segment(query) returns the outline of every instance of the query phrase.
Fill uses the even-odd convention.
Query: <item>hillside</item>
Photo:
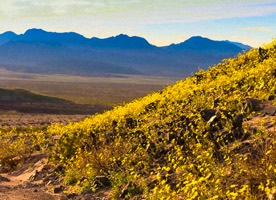
[[[77,193],[88,195],[92,192],[109,190],[107,198],[114,199],[276,199],[276,167],[275,163],[276,155],[275,118],[276,110],[276,41],[264,47],[251,50],[234,58],[228,59],[206,71],[200,70],[191,77],[179,81],[163,90],[101,114],[94,115],[80,122],[65,125],[59,124],[48,127],[47,131],[35,132],[37,139],[28,139],[30,145],[39,147],[50,155],[51,161],[57,164],[63,182],[59,182],[60,187],[55,187],[56,191],[64,191],[70,199]],[[2,167],[8,168],[7,161],[13,157],[5,157],[6,153],[1,156]],[[37,177],[42,177],[44,171],[37,171]],[[6,132],[7,137],[16,133]],[[6,138],[11,143],[16,145],[16,140],[10,141]],[[52,148],[48,148],[50,142]],[[14,153],[9,146],[10,152]]]
[[[8,89],[0,88],[0,102],[3,103],[11,103],[15,104],[22,103],[53,103],[68,104],[73,103],[62,99],[35,94],[26,90],[18,89]]]
[[[21,89],[8,89],[0,88],[0,111],[16,111],[22,113],[33,113],[31,114],[37,113],[44,114],[42,113],[53,114],[93,114],[107,108],[107,107],[99,105],[82,105],[74,103],[70,101],[59,98],[42,95],[33,93],[29,91]]]
[[[223,41],[216,41],[201,37],[193,37],[181,43],[162,47],[158,47],[151,44],[144,38],[135,36],[130,36],[122,34],[102,39],[94,37],[90,38],[86,38],[80,34],[71,32],[67,33],[61,33],[49,32],[39,29],[29,29],[23,34],[17,35],[11,32],[0,34],[0,66],[10,70],[51,74],[55,73],[62,74],[87,75],[119,74],[144,75],[161,75],[181,77],[187,76],[197,71],[198,67],[205,68],[218,62],[225,58],[234,56],[245,50],[235,43]]]

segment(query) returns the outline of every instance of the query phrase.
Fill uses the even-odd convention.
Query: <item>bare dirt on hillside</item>
[[[27,164],[17,169],[12,172],[0,174],[0,199],[5,200],[27,200],[31,199],[36,200],[34,199],[47,200],[53,200],[58,199],[58,197],[48,192],[48,188],[47,188],[38,182],[31,181],[37,171],[41,171],[46,164],[46,160],[43,155],[35,155],[29,159]]]
[[[63,193],[63,187],[61,184],[61,179],[56,175],[57,167],[49,165],[47,157],[45,154],[32,154],[24,160],[20,161],[16,168],[9,172],[3,172],[6,170],[2,170],[0,164],[0,200],[64,200],[68,199],[81,200],[101,200],[108,199],[108,190],[103,190],[96,194],[85,193],[83,194],[67,196]],[[28,128],[31,126],[34,128],[42,128],[57,123],[61,123],[65,124],[82,120],[91,115],[77,114],[59,114],[51,113],[53,114],[39,113],[22,113],[15,110],[0,110],[0,129],[23,128]],[[0,107],[3,108],[3,104],[0,104]]]
[[[103,190],[95,194],[88,193],[84,193],[77,195],[72,195],[66,196],[63,192],[63,187],[61,184],[61,180],[56,174],[58,167],[51,166],[48,162],[47,157],[43,154],[33,154],[20,166],[19,166],[11,172],[5,173],[0,173],[0,199],[3,200],[65,200],[69,199],[80,200],[108,200],[108,190]]]

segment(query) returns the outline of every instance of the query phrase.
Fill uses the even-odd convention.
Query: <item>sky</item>
[[[18,34],[24,33],[27,29],[34,28],[40,28],[47,31],[60,32],[77,32],[89,38],[94,37],[104,38],[121,34],[122,33],[132,36],[140,36],[145,38],[152,44],[159,46],[164,46],[173,43],[179,43],[193,36],[201,36],[216,40],[227,40],[243,42],[254,47],[258,47],[276,38],[276,0],[47,0],[43,1],[35,0],[1,0],[0,15],[0,33],[7,31],[12,31]]]

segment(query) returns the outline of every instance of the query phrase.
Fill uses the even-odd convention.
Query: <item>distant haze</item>
[[[199,36],[194,36],[189,39],[177,44],[173,44],[162,47],[158,47],[149,43],[146,39],[138,36],[132,37],[122,34],[104,39],[94,38],[87,38],[77,33],[72,32],[64,33],[48,32],[41,29],[31,29],[22,34],[18,35],[10,31],[0,34],[0,66],[10,70],[30,72],[47,73],[75,74],[80,75],[119,74],[156,75],[174,76],[181,77],[187,76],[197,71],[199,67],[205,69],[209,66],[215,64],[225,58],[234,56],[251,47],[241,43],[226,41],[215,41]]]

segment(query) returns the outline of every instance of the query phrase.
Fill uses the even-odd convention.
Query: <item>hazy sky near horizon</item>
[[[182,42],[192,36],[198,35],[221,41],[225,39],[242,42],[257,47],[276,38],[276,0],[165,0],[68,0],[49,0],[45,1],[31,0],[2,0],[0,10],[0,33],[7,31],[13,31],[17,33],[24,33],[27,29],[34,28],[41,28],[48,31],[63,32],[77,32],[89,38],[94,37],[104,38],[120,34],[121,33],[140,36],[145,38],[151,43],[159,46]]]

